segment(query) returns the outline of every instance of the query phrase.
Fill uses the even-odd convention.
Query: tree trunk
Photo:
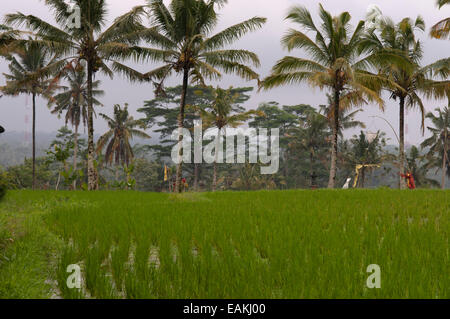
[[[198,192],[198,188],[199,174],[199,164],[194,164],[194,180],[193,184],[194,191]]]
[[[219,152],[221,132],[221,128],[218,128],[218,132],[217,135],[216,140],[215,157],[213,165],[213,174],[212,191],[215,192],[217,187],[217,164]]]
[[[313,152],[314,151],[310,150],[310,172],[311,186],[310,184],[311,189],[315,188],[315,173],[313,169],[313,163],[314,157]]]
[[[217,163],[218,162],[214,161],[213,166],[213,178],[212,187],[212,191],[215,192],[217,187]]]
[[[336,89],[334,93],[334,118],[333,133],[332,146],[331,161],[330,174],[329,179],[328,188],[331,189],[335,188],[336,182],[337,161],[338,145],[339,120],[340,93],[340,91]]]
[[[360,188],[364,189],[365,187],[365,168],[364,166],[361,170],[360,179]]]
[[[55,188],[56,191],[58,191],[60,182],[61,174],[62,173],[58,172],[58,177],[57,182]]]
[[[444,122],[444,142],[443,147],[444,155],[443,153],[442,180],[441,187],[444,191],[446,187],[446,183],[447,165],[447,142],[448,136],[447,127],[447,123]]]
[[[287,186],[287,183],[289,175],[289,151],[290,150],[286,149],[284,159],[284,171],[286,183]]]
[[[124,164],[123,169],[125,173],[125,189],[128,190],[129,188],[130,175],[128,170],[128,166],[125,165],[127,164]]]
[[[188,86],[189,74],[189,68],[184,68],[183,82],[182,91],[180,105],[180,110],[178,119],[179,137],[178,141],[179,143],[179,148],[178,155],[179,153],[180,162],[177,166],[176,179],[176,192],[181,193],[182,191],[182,185],[181,181],[182,177],[182,160],[183,150],[182,146],[183,136],[181,131],[184,126],[185,107],[186,103],[186,98]]]
[[[73,157],[74,155],[73,164],[73,174],[77,174],[77,165],[78,147],[78,130],[79,126],[75,124],[74,146],[74,152]],[[76,176],[73,182],[73,190],[76,190],[77,186],[77,178]]]
[[[36,188],[36,167],[35,169],[36,163],[36,94],[32,92],[32,114],[32,165],[32,189],[35,190]]]
[[[399,133],[400,134],[399,139],[400,139],[399,144],[399,163],[400,167],[399,174],[400,181],[399,186],[400,184],[400,189],[406,189],[406,184],[405,179],[400,175],[405,175],[405,156],[404,135],[404,130],[405,102],[405,98],[401,96],[400,101],[399,122],[400,122]]]
[[[88,190],[98,190],[98,185],[96,169],[94,163],[95,154],[94,143],[94,136],[93,113],[93,96],[92,96],[93,66],[91,61],[88,61],[88,76],[87,80],[88,84]]]

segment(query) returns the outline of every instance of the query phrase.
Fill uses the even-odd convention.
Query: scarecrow
[[[413,175],[409,172],[405,174],[400,174],[405,180],[406,178],[408,188],[412,190],[414,190],[416,188],[415,181]]]

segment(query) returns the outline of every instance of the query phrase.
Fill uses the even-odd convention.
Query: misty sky
[[[435,5],[435,0],[291,0],[229,0],[227,5],[220,11],[221,18],[217,31],[231,25],[255,16],[268,17],[268,22],[262,30],[248,35],[234,46],[254,51],[259,55],[262,65],[258,70],[262,78],[268,75],[271,68],[277,60],[288,54],[281,48],[280,39],[291,25],[284,20],[288,8],[293,5],[305,5],[312,13],[314,20],[318,22],[318,4],[322,3],[326,9],[335,15],[348,10],[352,16],[353,25],[365,17],[367,9],[371,4],[377,5],[385,15],[389,16],[397,22],[405,17],[416,17],[419,13],[425,19],[427,31],[419,36],[424,41],[424,65],[449,55],[450,41],[430,39],[428,35],[429,28],[436,22],[450,15],[448,6],[439,10]],[[154,98],[153,87],[149,84],[132,84],[118,75],[112,80],[97,75],[102,82],[102,88],[106,94],[100,101],[105,105],[99,112],[111,114],[113,105],[128,103],[134,117],[143,117],[135,111],[143,105],[143,101]],[[281,105],[308,104],[316,107],[326,102],[326,93],[309,87],[296,85],[284,87],[260,93],[255,92],[245,106],[249,108],[256,108],[261,102],[278,101]],[[31,131],[31,100],[29,96],[22,95],[17,97],[4,97],[0,99],[0,123],[10,131]],[[398,125],[398,104],[385,96],[387,108],[383,115],[375,105],[368,105],[359,119],[365,121],[369,131],[383,130],[391,139],[390,143],[397,144],[396,140],[390,128],[382,120],[372,119],[371,115],[380,115],[386,117],[397,129]],[[0,15],[2,19],[5,14],[19,11],[26,14],[33,14],[53,23],[52,15],[48,8],[44,5],[44,1],[34,0],[1,0]],[[55,131],[64,124],[64,120],[52,115],[46,105],[46,101],[38,98],[37,131]],[[423,139],[420,132],[420,117],[418,111],[411,110],[407,118],[407,130],[406,141],[411,144],[419,144]],[[108,0],[110,20],[128,11],[134,6],[144,4],[146,0]],[[223,87],[236,86],[256,86],[256,82],[246,82],[237,77],[225,75],[219,83],[209,83]],[[448,101],[424,101],[428,111],[445,106]],[[97,119],[95,124],[96,134],[101,134],[107,129],[103,120]],[[181,78],[173,77],[165,84],[169,86],[181,84]],[[7,63],[0,58],[0,74],[8,72]],[[156,65],[137,65],[139,71],[148,71]],[[302,51],[294,51],[290,54],[302,57],[307,57]],[[0,75],[0,86],[5,84],[4,77]],[[347,137],[359,132],[349,131]]]

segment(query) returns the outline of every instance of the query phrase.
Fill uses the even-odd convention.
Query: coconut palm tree
[[[4,74],[6,81],[6,86],[0,87],[0,91],[6,95],[30,94],[32,97],[32,174],[33,178],[32,187],[36,189],[36,98],[39,96],[50,97],[49,87],[50,85],[50,78],[52,74],[61,67],[61,61],[59,61],[57,56],[53,54],[47,49],[34,42],[29,42],[23,45],[22,50],[16,50],[13,55],[5,56],[9,63],[9,68],[10,74]]]
[[[446,39],[450,34],[450,17],[447,18],[440,21],[431,28],[430,35],[435,38],[440,39]],[[437,4],[440,10],[444,5],[448,5],[450,4],[450,0],[437,0]]]
[[[199,106],[191,106],[198,111],[202,119],[203,127],[208,128],[214,127],[218,129],[217,132],[215,154],[215,158],[213,164],[213,172],[212,191],[216,191],[217,185],[217,166],[219,151],[220,140],[223,132],[226,128],[236,128],[242,125],[254,115],[264,116],[260,111],[251,110],[249,111],[237,111],[232,107],[236,104],[236,100],[241,95],[232,93],[232,88],[225,90],[218,87],[214,92],[215,99],[211,105]]]
[[[331,91],[333,98],[333,105],[340,105],[341,98],[345,97],[347,107],[364,104],[373,101],[377,103],[381,109],[384,109],[384,103],[379,94],[382,86],[393,85],[386,78],[373,74],[368,71],[370,67],[378,67],[385,62],[397,60],[401,63],[400,58],[396,59],[396,55],[388,52],[378,52],[373,54],[361,56],[360,51],[364,33],[364,22],[360,21],[353,31],[350,23],[351,17],[348,11],[334,17],[320,5],[319,10],[319,15],[322,21],[320,27],[316,26],[309,11],[305,7],[297,6],[290,9],[286,19],[298,24],[308,32],[312,32],[314,36],[310,37],[305,33],[291,28],[282,39],[283,46],[290,51],[297,49],[302,49],[309,55],[310,59],[288,56],[278,61],[272,70],[272,74],[263,81],[262,87],[266,89],[289,84],[308,83],[312,86]],[[335,107],[332,114],[334,118],[330,173],[328,187],[334,189],[336,179],[338,143],[338,129],[340,124],[339,111],[340,107]]]
[[[433,81],[435,75],[447,80],[449,70],[450,58],[440,60],[426,66],[420,65],[423,55],[423,49],[421,41],[416,38],[416,31],[425,31],[425,23],[420,16],[414,20],[407,18],[403,19],[400,23],[396,24],[390,19],[386,18],[380,24],[378,33],[375,29],[370,31],[364,44],[365,52],[391,51],[400,54],[409,59],[409,65],[391,64],[381,69],[381,73],[390,78],[397,84],[397,87],[385,88],[390,94],[390,98],[399,102],[399,157],[400,175],[405,173],[405,152],[404,148],[405,120],[405,108],[413,108],[418,107],[422,117],[422,130],[424,131],[425,108],[422,100],[418,93],[424,93],[427,98],[445,98],[445,93],[449,86],[449,81]],[[400,188],[405,189],[406,187],[405,180],[399,175],[400,184]]]
[[[120,62],[132,58],[136,59],[140,56],[152,56],[154,52],[137,46],[141,38],[141,32],[146,29],[141,23],[142,14],[146,11],[143,6],[135,7],[129,12],[117,18],[108,28],[104,29],[107,19],[107,6],[105,0],[73,0],[71,4],[63,0],[45,0],[46,5],[50,7],[59,26],[54,26],[44,20],[32,15],[26,15],[20,12],[6,15],[6,25],[19,27],[24,25],[39,37],[39,43],[62,55],[67,64],[72,63],[77,64],[81,61],[85,61],[87,65],[87,75],[88,107],[87,111],[88,139],[88,186],[89,190],[97,189],[97,174],[94,163],[95,154],[93,117],[94,113],[93,82],[94,75],[99,71],[111,77],[114,75],[112,68],[125,67]],[[80,24],[73,23],[73,14],[80,13]],[[73,4],[80,10],[74,10]]]
[[[53,96],[49,101],[49,106],[55,105],[52,111],[53,114],[58,114],[58,117],[65,112],[65,122],[66,126],[70,122],[74,129],[74,143],[73,166],[73,170],[76,171],[78,162],[78,133],[80,125],[83,124],[86,128],[88,117],[88,93],[85,68],[81,65],[76,65],[68,64],[65,69],[64,77],[67,81],[69,86],[60,86],[59,89],[64,91]],[[93,105],[102,106],[102,105],[94,96],[102,96],[104,92],[98,89],[100,85],[100,81],[96,80],[92,84]],[[75,180],[73,184],[75,190],[77,181]]]
[[[156,82],[156,93],[162,95],[164,80],[172,74],[182,75],[182,91],[178,121],[178,128],[184,128],[184,118],[186,102],[186,94],[188,86],[191,82],[205,85],[206,79],[217,79],[221,77],[222,73],[235,74],[247,80],[258,80],[258,75],[248,65],[249,63],[257,68],[260,63],[256,54],[250,51],[224,48],[240,39],[247,33],[259,29],[266,22],[265,18],[255,17],[232,26],[214,35],[211,34],[218,22],[218,16],[215,9],[223,5],[228,1],[222,0],[172,0],[169,6],[165,5],[162,0],[148,0],[149,12],[153,26],[144,37],[155,48],[149,49],[153,54],[149,56],[152,60],[162,62],[163,65],[145,74],[145,78],[153,78]],[[177,167],[176,190],[181,193],[182,162]],[[128,69],[117,66],[116,70],[129,74]],[[181,145],[182,137],[180,133],[179,140]],[[181,155],[182,151],[181,146],[178,153]]]
[[[438,153],[441,158],[442,177],[441,188],[445,190],[446,180],[446,176],[450,171],[447,173],[447,167],[450,167],[449,150],[450,152],[450,98],[449,101],[449,106],[442,110],[438,108],[435,111],[437,112],[437,116],[430,112],[425,116],[432,122],[434,127],[429,126],[428,129],[432,134],[432,136],[424,141],[421,145],[422,148],[430,147],[427,157],[430,159],[431,166],[437,166],[439,165],[434,159]]]
[[[143,138],[151,138],[143,131],[138,129],[138,127],[143,127],[142,121],[133,119],[133,117],[129,115],[127,103],[123,109],[117,103],[114,107],[114,115],[112,118],[104,114],[100,113],[100,116],[107,121],[109,129],[106,133],[99,138],[97,145],[97,153],[100,154],[106,147],[105,154],[105,162],[111,166],[113,159],[116,165],[121,164],[127,166],[132,162],[134,156],[130,140],[135,136]]]

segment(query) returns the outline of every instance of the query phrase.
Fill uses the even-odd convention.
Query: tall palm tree
[[[319,13],[322,23],[319,28],[315,25],[310,13],[305,7],[297,6],[290,9],[286,19],[298,24],[307,31],[314,33],[314,37],[310,37],[305,33],[291,28],[282,39],[283,46],[290,51],[297,49],[302,49],[309,55],[310,59],[301,58],[292,56],[287,56],[280,60],[272,69],[272,74],[263,81],[262,87],[266,89],[288,84],[294,84],[306,82],[312,86],[331,91],[333,98],[333,105],[338,106],[344,95],[348,101],[347,106],[361,105],[373,101],[377,103],[381,109],[384,109],[384,102],[379,95],[382,85],[391,85],[387,79],[368,72],[369,68],[375,66],[379,67],[384,62],[391,61],[397,56],[391,53],[383,52],[361,56],[360,51],[364,33],[364,22],[360,21],[353,31],[350,23],[351,17],[348,11],[334,17],[320,5]],[[332,145],[330,173],[328,187],[335,188],[338,145],[339,111],[340,107],[334,107],[333,114],[334,119]]]
[[[429,151],[427,155],[428,159],[431,159],[430,163],[435,163],[434,159],[437,153],[442,157],[441,161],[442,165],[442,177],[441,188],[444,189],[446,184],[447,167],[450,167],[449,151],[450,149],[450,97],[449,99],[449,106],[444,108],[443,110],[437,108],[436,111],[438,115],[437,116],[430,112],[425,116],[433,123],[434,127],[429,126],[428,129],[432,134],[432,136],[424,141],[421,145],[422,148],[429,147]]]
[[[49,101],[49,106],[55,105],[52,111],[52,113],[60,115],[65,112],[65,122],[66,126],[70,122],[74,129],[74,143],[73,166],[73,170],[76,171],[78,162],[78,135],[79,127],[82,123],[86,128],[88,117],[88,93],[85,68],[81,65],[76,65],[68,64],[65,69],[64,77],[68,83],[69,87],[63,86],[58,87],[62,92],[53,96]],[[103,91],[98,89],[100,85],[100,81],[96,80],[92,84],[93,105],[99,106],[103,105],[94,97],[104,95]],[[75,180],[73,184],[75,190],[77,181]]]
[[[188,86],[192,82],[205,85],[205,79],[219,79],[222,74],[219,70],[229,74],[235,74],[247,80],[257,80],[258,76],[247,64],[258,67],[260,63],[256,54],[250,51],[224,48],[240,39],[247,33],[259,29],[266,22],[265,18],[255,17],[232,26],[214,35],[211,34],[218,22],[218,16],[216,12],[216,7],[220,7],[225,4],[227,0],[172,0],[168,7],[160,0],[148,0],[149,12],[153,26],[144,37],[154,48],[148,50],[153,53],[148,55],[154,61],[164,62],[162,66],[145,74],[145,78],[153,78],[156,82],[156,93],[163,93],[163,86],[165,79],[174,73],[183,77],[182,90],[178,120],[178,127],[183,129],[186,101],[186,94]],[[176,190],[181,193],[182,162],[177,167]],[[118,65],[116,70],[129,74],[128,70]],[[179,139],[180,145],[183,138],[180,133]],[[182,150],[181,146],[178,152],[181,156]]]
[[[118,105],[114,105],[114,114],[113,118],[101,113],[100,116],[107,121],[109,129],[105,134],[100,137],[97,144],[97,153],[101,153],[106,146],[105,155],[105,162],[111,165],[114,159],[116,165],[122,164],[128,166],[132,161],[134,157],[133,151],[129,141],[135,136],[143,138],[151,138],[143,131],[138,129],[138,127],[143,127],[142,121],[133,119],[133,117],[129,115],[127,103],[123,109]]]
[[[45,0],[46,5],[51,8],[59,27],[50,24],[44,20],[32,15],[26,15],[20,12],[6,15],[6,24],[12,26],[19,26],[24,25],[39,37],[39,43],[48,47],[64,56],[63,62],[72,63],[77,63],[84,60],[87,64],[88,118],[87,122],[88,128],[88,190],[94,190],[98,188],[97,181],[97,174],[94,163],[95,154],[93,117],[94,113],[93,82],[94,75],[99,71],[113,78],[113,71],[110,67],[111,63],[114,68],[123,66],[120,61],[132,58],[137,59],[145,52],[150,55],[154,53],[138,46],[141,36],[140,32],[146,29],[141,23],[142,15],[145,11],[143,6],[135,7],[129,12],[115,19],[111,26],[104,28],[107,20],[107,6],[105,0],[75,0],[71,2],[80,9],[80,26],[75,26],[70,23],[74,11],[72,5],[63,0]]]
[[[449,17],[440,21],[431,28],[430,35],[435,38],[440,39],[446,39],[450,34],[450,17]],[[450,4],[450,0],[437,0],[437,4],[439,8],[441,8],[445,5],[449,5]]]
[[[423,49],[421,41],[416,38],[416,31],[425,31],[425,23],[420,16],[414,20],[407,18],[403,19],[400,23],[396,24],[390,19],[386,18],[381,22],[378,33],[375,29],[370,31],[364,44],[366,52],[370,52],[389,51],[401,54],[410,61],[409,65],[391,64],[381,69],[381,73],[390,78],[397,84],[398,87],[386,88],[390,94],[390,98],[399,101],[399,157],[400,175],[405,174],[405,152],[404,148],[405,120],[405,108],[411,108],[418,107],[422,116],[422,130],[424,131],[425,108],[422,100],[418,93],[424,93],[427,98],[444,98],[450,82],[445,80],[440,82],[432,80],[437,75],[444,79],[448,79],[448,74],[450,62],[450,58],[440,60],[424,67],[420,65],[421,60],[423,56]],[[406,185],[405,180],[399,175],[400,185],[400,189],[405,189]]]
[[[45,48],[34,42],[29,42],[24,45],[21,50],[18,50],[12,55],[5,56],[10,63],[9,68],[10,74],[4,74],[6,81],[6,85],[0,88],[5,95],[31,94],[32,98],[32,174],[33,178],[32,187],[36,189],[36,109],[36,97],[41,96],[49,98],[50,77],[57,69],[61,67],[61,63],[57,58],[57,56],[52,54]]]
[[[239,94],[232,94],[232,88],[226,90],[218,88],[214,91],[215,99],[211,105],[199,106],[193,106],[200,114],[205,128],[213,127],[218,128],[216,140],[215,157],[213,165],[213,174],[212,191],[216,191],[217,185],[217,166],[219,151],[220,140],[223,131],[227,128],[236,128],[242,125],[253,116],[256,115],[263,116],[262,112],[253,110],[248,111],[236,112],[233,107],[237,98],[239,98]]]

